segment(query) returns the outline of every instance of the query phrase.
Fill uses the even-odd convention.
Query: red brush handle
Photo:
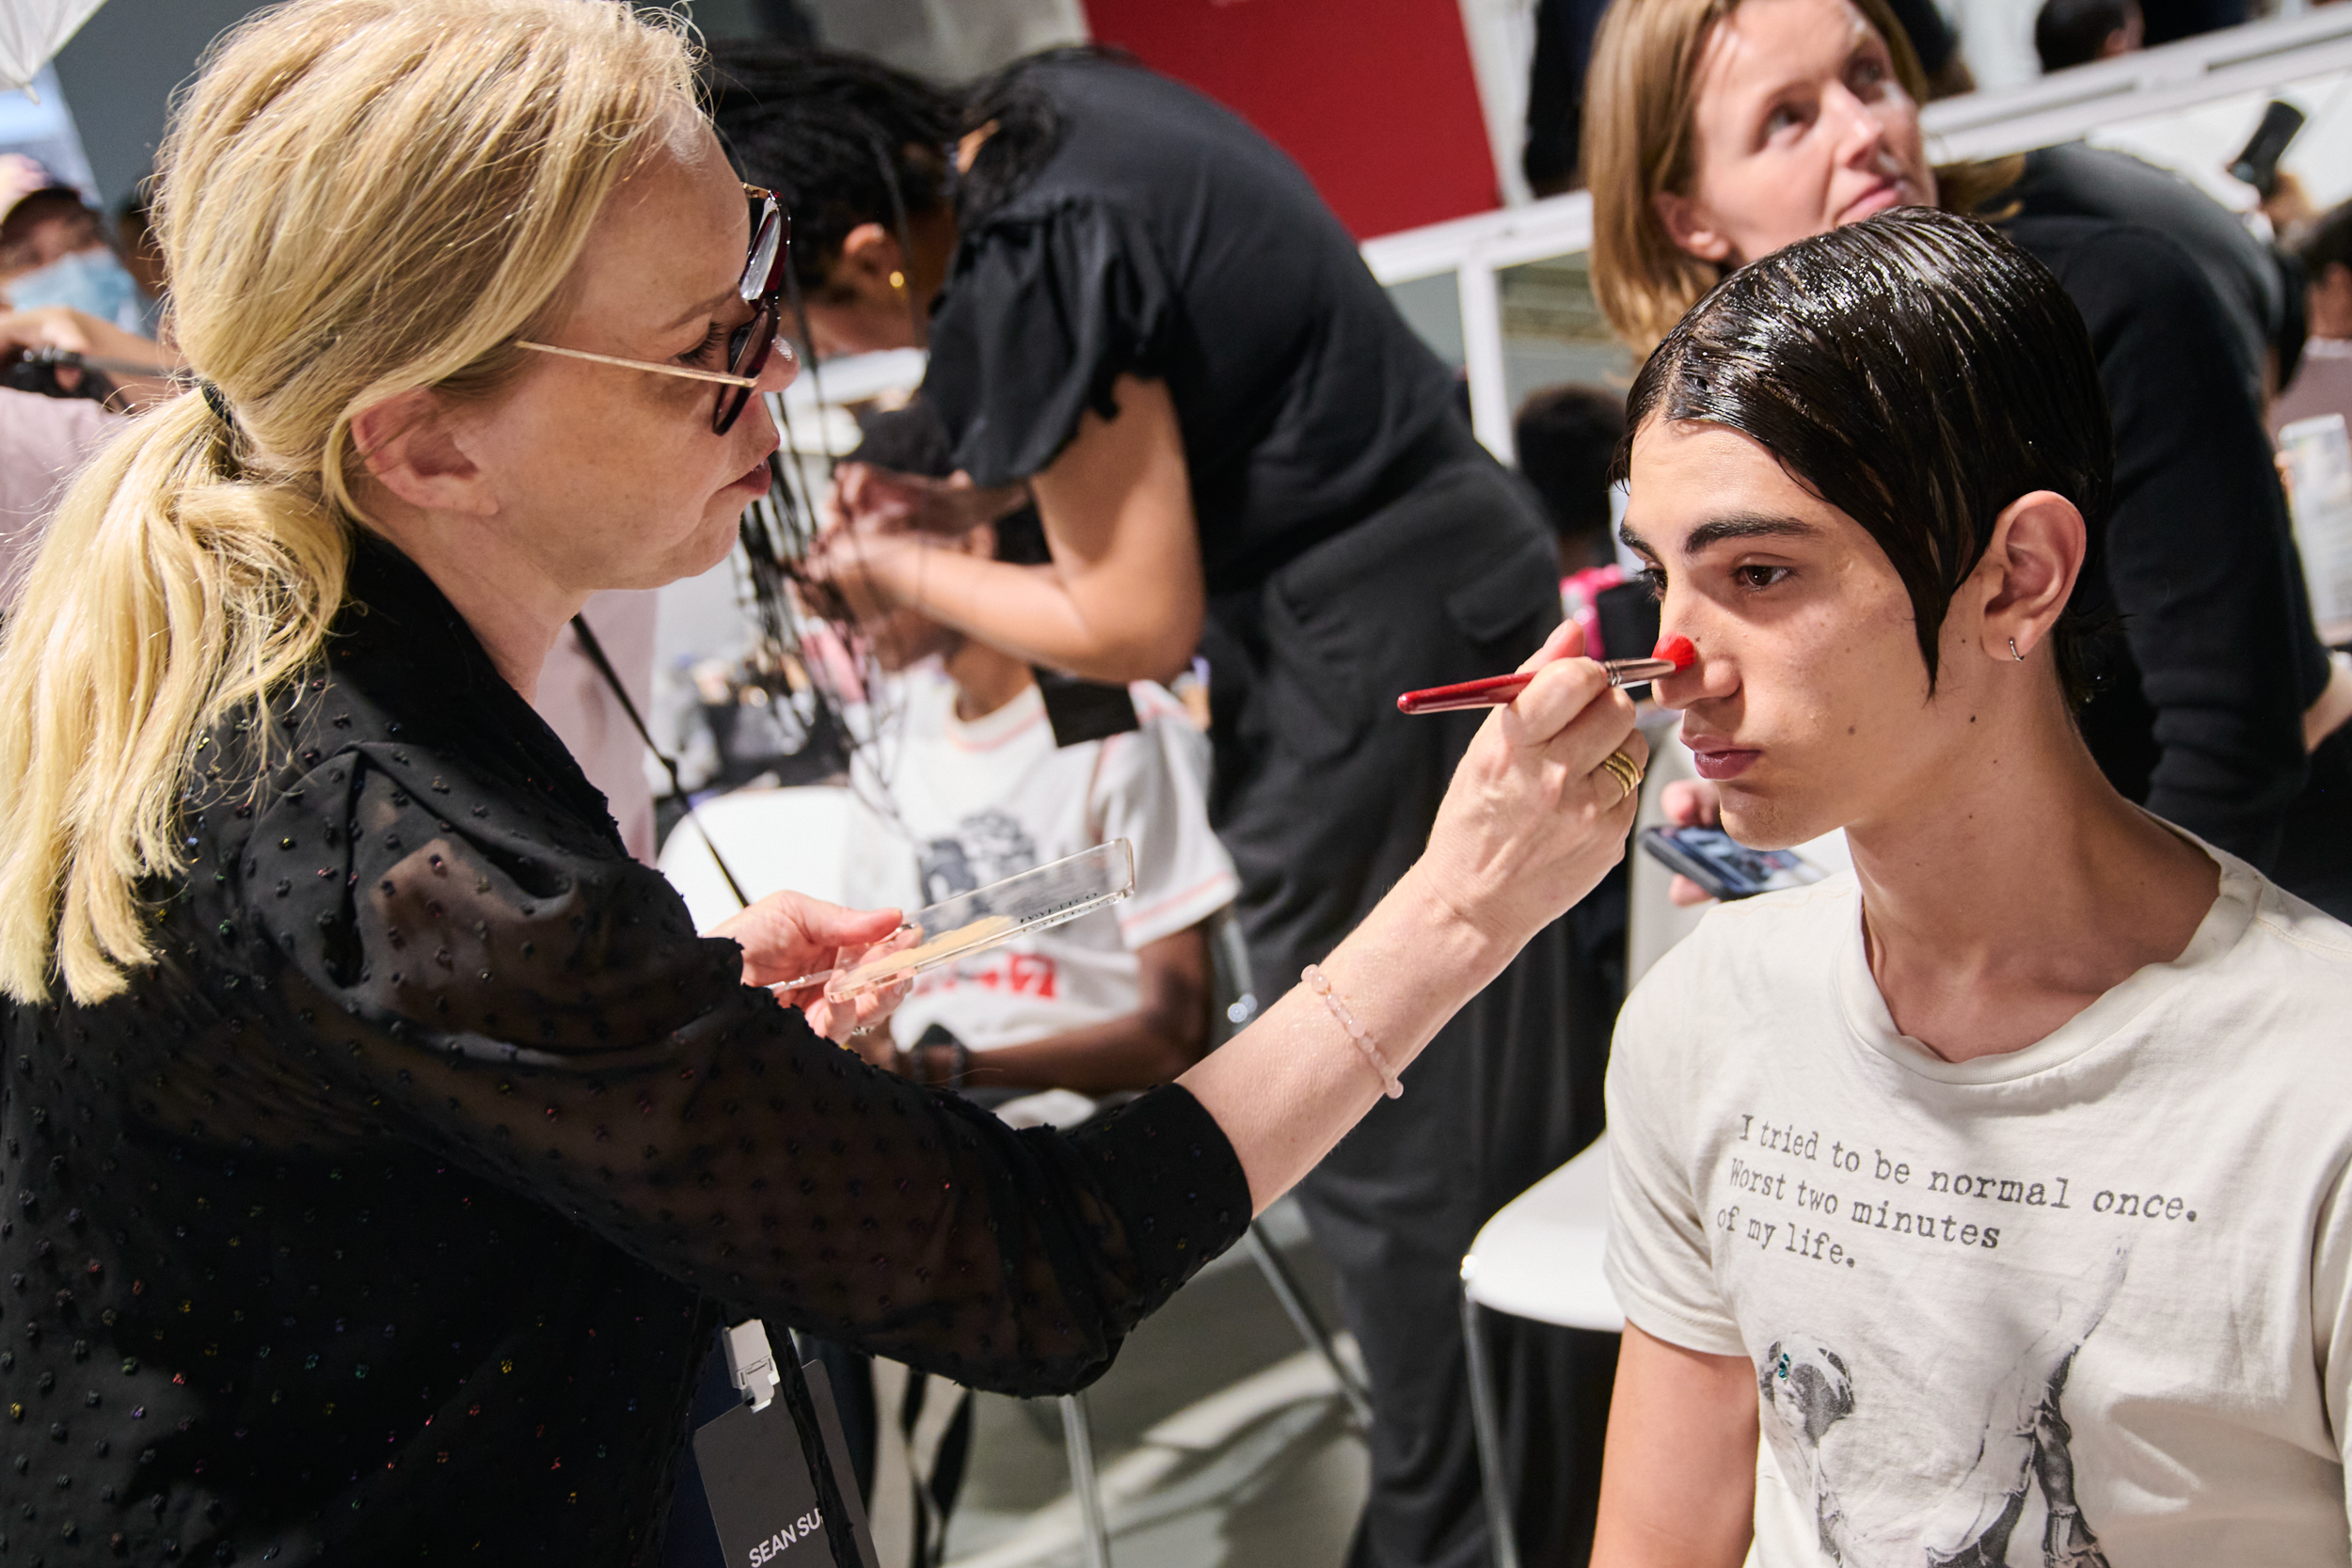
[[[1515,673],[1403,693],[1396,701],[1399,712],[1409,715],[1435,713],[1466,708],[1506,705],[1515,699],[1534,678],[1532,673]]]
[[[1403,693],[1397,700],[1398,711],[1410,716],[1475,707],[1503,705],[1515,700],[1534,678],[1534,673],[1519,673]],[[1686,638],[1671,637],[1661,640],[1656,655],[1648,658],[1623,658],[1605,661],[1602,666],[1613,688],[1643,684],[1691,667],[1695,661],[1695,651]]]

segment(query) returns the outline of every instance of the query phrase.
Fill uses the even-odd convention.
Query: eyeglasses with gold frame
[[[755,207],[752,246],[738,286],[740,298],[754,309],[751,318],[729,336],[726,372],[705,371],[666,362],[643,360],[519,339],[516,346],[530,351],[720,385],[712,420],[713,434],[729,432],[749,402],[778,342],[782,303],[789,263],[790,225],[773,192],[745,183],[743,189]]]

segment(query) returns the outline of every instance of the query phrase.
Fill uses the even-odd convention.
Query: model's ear
[[[2068,499],[2047,490],[2029,493],[2006,506],[1995,520],[1993,539],[1970,581],[1972,590],[1982,596],[1980,651],[1988,657],[2006,663],[2030,655],[2045,640],[2066,607],[2088,553],[2087,525],[2078,509]]]
[[[857,224],[843,239],[840,255],[828,278],[833,285],[866,298],[893,298],[904,289],[907,261],[896,236],[879,221]]]
[[[1670,241],[1681,251],[1698,259],[1720,264],[1730,264],[1735,259],[1731,239],[1716,226],[1703,206],[1694,198],[1668,192],[1652,197],[1653,209]]]
[[[485,475],[466,451],[449,407],[428,388],[415,388],[372,405],[353,418],[353,438],[371,479],[394,496],[420,509],[487,516],[499,512],[498,495]]]

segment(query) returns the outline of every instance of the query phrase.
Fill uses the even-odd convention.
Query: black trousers
[[[1449,778],[1483,713],[1402,717],[1392,702],[1399,691],[1510,670],[1534,650],[1559,618],[1555,549],[1530,496],[1455,424],[1448,423],[1376,510],[1246,590],[1213,594],[1207,639],[1217,768],[1212,815],[1242,878],[1239,910],[1262,998],[1279,995],[1356,925],[1421,853]],[[1575,914],[1540,932],[1504,974],[1443,1029],[1406,1075],[1402,1099],[1382,1101],[1300,1187],[1303,1209],[1341,1278],[1343,1315],[1365,1354],[1375,1405],[1370,1498],[1349,1559],[1359,1568],[1467,1568],[1488,1560],[1459,1314],[1459,1264],[1478,1228],[1498,1208],[1587,1146],[1602,1128],[1600,1089],[1621,972],[1605,943],[1581,942]],[[1582,1561],[1587,1553],[1616,1339],[1487,1316],[1523,1558],[1531,1568]]]

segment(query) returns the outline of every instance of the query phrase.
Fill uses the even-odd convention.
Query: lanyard
[[[821,1366],[803,1370],[794,1356],[776,1357],[760,1321],[754,1318],[726,1330],[724,1341],[731,1377],[745,1402],[693,1433],[696,1460],[726,1560],[735,1568],[881,1568],[856,1489],[840,1479],[851,1473],[837,1412]]]

